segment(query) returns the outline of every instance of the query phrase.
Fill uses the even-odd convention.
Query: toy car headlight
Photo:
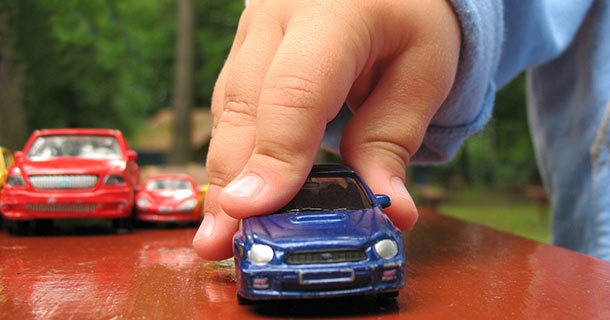
[[[273,259],[274,253],[272,248],[266,245],[260,244],[254,244],[248,253],[248,257],[251,261],[253,263],[257,265],[263,265],[269,263]]]
[[[138,208],[145,208],[150,205],[150,202],[145,198],[139,198],[138,200],[137,198],[136,204]]]
[[[104,181],[104,185],[120,185],[125,184],[125,179],[123,175],[121,174],[111,174],[107,176],[106,177]]]
[[[398,252],[398,246],[395,241],[387,239],[385,239],[378,242],[374,245],[375,252],[382,258],[385,259],[389,259],[395,256]]]
[[[178,210],[184,211],[193,210],[197,204],[197,200],[195,199],[189,199],[185,201],[178,206]]]
[[[9,175],[7,179],[5,184],[8,186],[19,187],[25,186],[25,181],[23,177],[19,175]]]

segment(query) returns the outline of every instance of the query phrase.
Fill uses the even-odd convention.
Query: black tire
[[[124,231],[131,232],[134,228],[134,220],[132,215],[129,216],[125,218],[121,218],[113,219],[112,222],[112,226],[115,231],[115,232],[120,233],[118,232]]]
[[[36,220],[35,225],[35,232],[38,234],[50,234],[53,232],[54,226],[53,220],[49,219],[39,219],[41,220]]]
[[[241,305],[253,305],[254,303],[254,301],[246,298],[238,294],[236,295],[238,303]]]
[[[378,301],[381,301],[395,299],[399,296],[399,291],[388,291],[390,292],[386,292],[378,293],[376,296]]]
[[[5,220],[4,223],[6,230],[10,233],[14,235],[19,235],[19,236],[32,234],[32,225],[33,225],[32,221],[26,220],[22,221],[16,220]]]

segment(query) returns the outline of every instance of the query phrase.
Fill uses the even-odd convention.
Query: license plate
[[[299,273],[299,283],[305,285],[310,284],[333,283],[345,283],[354,281],[354,270],[340,270],[338,271],[307,271]]]

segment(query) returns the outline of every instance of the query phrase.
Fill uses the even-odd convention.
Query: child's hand
[[[242,15],[232,49],[216,84],[212,104],[214,127],[207,163],[210,185],[205,201],[204,220],[193,242],[195,250],[204,259],[216,260],[231,257],[232,237],[238,226],[238,219],[273,212],[288,202],[298,191],[310,170],[324,134],[325,126],[338,112],[343,102],[347,101],[354,115],[344,132],[341,144],[341,155],[346,164],[358,171],[375,192],[390,195],[393,205],[385,210],[394,224],[403,229],[410,228],[417,220],[416,208],[404,185],[406,167],[412,154],[418,149],[430,120],[446,97],[453,83],[459,57],[461,37],[459,23],[447,1],[343,0],[328,0],[251,1]]]

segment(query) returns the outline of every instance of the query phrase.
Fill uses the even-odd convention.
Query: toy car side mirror
[[[128,150],[127,152],[127,156],[128,160],[132,161],[136,161],[138,157],[136,152],[133,150]]]
[[[23,151],[16,151],[14,154],[15,161],[18,162],[22,162],[24,159],[24,155]]]
[[[386,208],[390,206],[391,204],[391,200],[389,196],[382,194],[376,194],[375,197],[377,202],[382,208]]]

